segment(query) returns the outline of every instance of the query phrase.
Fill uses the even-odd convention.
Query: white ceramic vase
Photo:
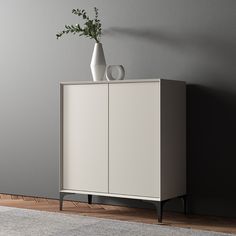
[[[106,68],[106,63],[103,48],[101,43],[95,43],[93,52],[92,57],[91,63],[90,65],[93,78],[93,81],[102,81],[104,78],[104,76]]]

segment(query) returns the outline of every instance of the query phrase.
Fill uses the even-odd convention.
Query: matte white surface
[[[152,78],[148,79],[126,79],[121,81],[119,80],[113,80],[109,81],[105,80],[101,81],[64,81],[59,83],[63,85],[69,84],[68,85],[91,84],[105,84],[122,83],[130,83],[143,82],[147,83],[148,82],[159,82],[163,79],[157,78]]]
[[[152,197],[159,197],[160,193],[160,173],[159,138],[160,130],[159,123],[160,117],[159,108],[159,82],[139,83],[129,83],[109,84],[109,192],[116,194],[123,194]]]
[[[108,84],[90,84],[88,85],[64,85],[63,104],[63,188],[65,189],[91,191],[104,192],[108,192]]]
[[[87,195],[88,194],[98,196],[103,196],[119,198],[136,199],[146,200],[155,201],[160,201],[160,198],[158,197],[147,197],[131,195],[119,194],[106,193],[98,192],[89,191],[73,190],[68,190],[64,189],[66,190],[60,190],[60,192],[66,193],[83,194]]]

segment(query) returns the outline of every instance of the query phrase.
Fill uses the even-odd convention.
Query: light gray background
[[[236,0],[99,0],[95,1],[55,0],[0,0],[0,120],[0,193],[40,196],[54,198],[58,197],[59,133],[59,81],[92,80],[89,66],[94,42],[77,36],[70,36],[57,40],[55,35],[65,24],[76,23],[80,20],[71,13],[72,8],[86,8],[91,13],[94,6],[99,8],[104,30],[103,43],[107,64],[123,64],[126,70],[127,78],[164,78],[187,81],[188,85],[188,187],[190,202],[190,210],[194,213],[235,216],[236,180],[235,168],[236,162],[235,140],[236,128],[236,66]],[[138,201],[97,198],[97,201],[150,207],[152,206]],[[173,209],[178,209],[180,203],[176,201],[168,206]]]

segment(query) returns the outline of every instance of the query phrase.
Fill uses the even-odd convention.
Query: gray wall
[[[56,0],[0,0],[0,77],[1,81],[0,90],[0,192],[5,193],[52,197],[58,197],[59,116],[59,98],[58,81],[92,80],[89,66],[94,42],[74,36],[69,36],[57,41],[55,35],[66,23],[75,23],[78,17],[71,15],[71,9],[75,7],[90,9],[95,6],[99,7],[104,29],[103,45],[108,64],[124,64],[128,78],[148,78],[159,77],[177,80],[186,80],[188,84],[188,118],[188,186],[190,210],[195,213],[236,216],[236,170],[236,150],[235,146],[236,122],[236,16],[236,0],[119,0],[76,1]],[[151,205],[136,201],[129,201],[101,198],[96,201],[151,207]],[[166,206],[178,211],[180,203],[176,201]]]

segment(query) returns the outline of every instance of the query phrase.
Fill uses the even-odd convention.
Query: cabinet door
[[[159,140],[160,132],[160,114],[159,82],[139,82],[135,83],[125,83],[109,84],[109,193],[120,194],[135,196],[152,197],[160,197],[160,144]]]
[[[108,192],[108,84],[83,84],[81,85],[64,85],[63,94],[63,178],[63,189],[85,191]]]

